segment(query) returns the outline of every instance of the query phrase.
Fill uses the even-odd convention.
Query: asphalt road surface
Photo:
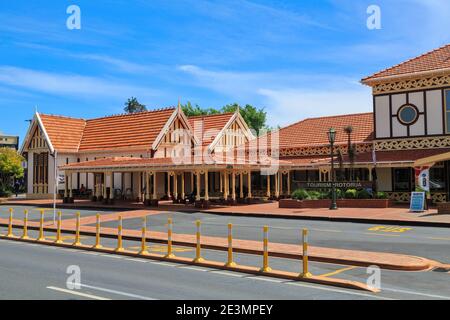
[[[381,275],[382,292],[376,295],[356,291],[319,286],[277,279],[251,276],[209,269],[154,262],[111,255],[18,243],[2,239],[0,243],[0,269],[9,271],[0,273],[0,298],[35,299],[34,291],[40,286],[33,281],[45,281],[49,283],[39,291],[40,298],[75,299],[89,299],[89,297],[66,291],[65,280],[67,276],[64,269],[71,264],[79,265],[88,280],[80,291],[114,299],[135,299],[145,297],[160,299],[376,299],[384,298],[403,299],[450,299],[450,274],[441,270],[422,272],[401,272],[382,270]],[[396,226],[383,226],[366,224],[239,217],[227,217],[209,214],[163,213],[148,217],[148,228],[166,232],[168,216],[174,218],[174,232],[194,234],[194,220],[202,220],[202,235],[226,236],[228,222],[234,223],[234,238],[262,240],[262,225],[270,225],[269,241],[288,243],[299,243],[300,237],[299,230],[305,227],[310,230],[310,243],[317,246],[391,252],[415,255],[437,260],[444,263],[450,263],[450,229],[442,228]],[[369,275],[366,268],[310,262],[310,269],[312,274],[359,281],[365,283]],[[270,257],[270,264],[273,269],[300,272],[301,261]],[[261,267],[261,256],[235,254],[235,260],[240,264]],[[226,252],[203,250],[203,256],[207,259],[226,262]],[[195,253],[193,248],[174,247],[175,255],[193,257]],[[125,219],[124,228],[140,229],[142,219]],[[149,251],[164,254],[167,249],[165,245],[149,243]],[[139,250],[139,242],[124,241],[124,246],[130,250]],[[102,239],[102,245],[115,248],[116,239]],[[74,218],[75,210],[63,211],[64,218]],[[94,237],[82,237],[83,244],[94,244]],[[82,216],[94,215],[94,211],[82,210]],[[114,221],[101,224],[113,228],[118,224]],[[73,235],[65,235],[64,241],[73,242]],[[190,288],[190,290],[180,290],[175,295],[172,288]],[[0,214],[4,217],[7,208],[0,206]],[[235,281],[240,289],[244,286],[245,290],[232,290]],[[29,281],[33,288],[24,291]],[[47,233],[47,237],[54,239],[56,235]],[[18,271],[25,277],[14,277]],[[7,230],[0,227],[0,233],[4,234]],[[129,293],[133,295],[121,295],[116,292]],[[30,235],[36,237],[36,232],[31,230]],[[30,212],[37,213],[36,209],[30,208]],[[14,208],[18,213],[23,208]],[[50,211],[46,216],[51,220]],[[110,290],[103,291],[91,287]]]

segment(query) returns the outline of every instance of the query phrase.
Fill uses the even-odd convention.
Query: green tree
[[[146,106],[140,103],[139,102],[136,97],[130,97],[125,104],[125,106],[124,111],[127,113],[134,113],[147,111],[147,110]]]
[[[24,170],[22,166],[24,159],[16,150],[9,148],[0,148],[0,194],[7,194],[11,190],[14,179],[22,178],[24,174]]]
[[[235,112],[238,107],[241,115],[249,126],[250,128],[255,130],[258,136],[263,128],[269,131],[271,130],[266,124],[267,114],[264,110],[264,108],[258,109],[251,105],[247,104],[246,103],[245,107],[240,106],[237,103],[231,104],[222,107],[221,111],[225,113],[226,112]]]
[[[247,104],[243,107],[236,103],[226,105],[219,109],[213,108],[201,108],[198,104],[192,105],[192,103],[188,101],[186,104],[180,106],[187,117],[195,116],[208,115],[224,113],[235,112],[238,107],[241,115],[244,119],[250,128],[255,130],[258,135],[263,128],[269,131],[272,129],[268,127],[266,125],[267,114],[264,110],[264,108],[258,109],[251,105]]]
[[[206,109],[201,108],[198,104],[192,105],[192,103],[188,101],[185,105],[181,105],[181,107],[186,116],[190,117],[192,116],[196,116],[207,115],[216,114],[220,113],[220,111],[216,109],[212,108],[204,108]]]

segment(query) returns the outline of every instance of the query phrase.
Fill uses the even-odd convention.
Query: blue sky
[[[121,113],[127,97],[135,96],[150,109],[176,105],[179,97],[183,102],[190,101],[205,107],[216,107],[235,102],[267,108],[270,125],[285,125],[307,117],[368,111],[372,110],[370,90],[359,83],[360,78],[450,42],[450,0],[390,0],[384,1],[320,0],[245,0],[94,0],[47,0],[33,1],[17,0],[0,2],[0,133],[24,136],[27,126],[26,120],[31,118],[36,106],[40,112],[88,118]],[[366,27],[367,7],[372,3],[381,7],[382,30],[370,30]],[[81,8],[81,30],[68,30],[66,8],[73,3]]]

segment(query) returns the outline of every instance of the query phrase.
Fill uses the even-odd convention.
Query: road
[[[271,299],[377,299],[382,297],[355,291],[305,284],[294,282],[203,268],[151,261],[107,254],[103,254],[24,243],[0,240],[0,299],[174,299],[178,300],[189,299],[203,300],[208,299],[256,299],[260,300]],[[72,265],[80,266],[82,290],[67,290],[66,283],[68,277],[67,268]]]
[[[19,271],[15,264],[23,268],[22,275],[41,270],[43,274],[36,276],[40,281],[46,279],[47,284],[41,288],[45,293],[43,297],[69,298],[75,294],[47,289],[47,285],[65,289],[65,268],[70,264],[78,264],[89,277],[86,285],[139,295],[159,299],[350,299],[359,298],[364,299],[392,298],[397,299],[450,299],[450,274],[439,270],[424,272],[401,272],[382,270],[381,276],[382,292],[375,295],[353,291],[280,280],[249,276],[228,272],[169,264],[162,264],[139,259],[128,260],[124,257],[90,253],[23,244],[0,240],[1,268],[9,268],[14,273]],[[443,228],[403,227],[381,226],[365,224],[238,217],[227,217],[208,214],[162,213],[148,217],[148,227],[154,230],[163,231],[167,230],[167,219],[170,215],[174,220],[174,232],[194,234],[194,220],[203,220],[202,235],[226,236],[226,223],[233,222],[235,238],[261,240],[262,226],[266,224],[270,225],[270,241],[299,244],[299,229],[306,227],[311,231],[310,244],[319,246],[392,252],[415,255],[437,260],[444,263],[450,263],[450,230]],[[368,276],[366,268],[314,262],[309,262],[312,274],[366,282]],[[270,257],[270,264],[273,269],[300,272],[300,261]],[[261,257],[247,254],[235,254],[235,260],[240,264],[261,267]],[[217,261],[226,261],[226,252],[203,250],[203,257]],[[194,257],[194,248],[175,247],[175,255]],[[124,228],[140,229],[141,219],[125,219]],[[166,253],[166,245],[149,243],[150,251],[156,253]],[[32,294],[21,295],[12,285],[6,292],[12,297],[33,298]],[[7,273],[0,273],[0,287],[12,282],[12,278]],[[124,241],[124,246],[130,250],[139,250],[139,242]],[[102,244],[108,247],[115,247],[116,239],[102,239]],[[82,237],[83,244],[94,244],[93,237]],[[17,277],[18,288],[25,288],[27,284],[19,285],[26,279]],[[102,226],[116,227],[116,221],[106,222]],[[97,290],[84,288],[80,291],[100,294]],[[63,212],[65,218],[73,218],[74,212]],[[81,211],[83,216],[94,215],[93,211]],[[73,236],[66,235],[66,242],[73,242]],[[133,297],[116,295],[111,296],[116,299]],[[185,288],[177,293],[173,293],[173,288]],[[31,230],[31,237],[37,237],[36,232]],[[59,279],[51,277],[62,272]],[[30,262],[22,257],[34,257]],[[47,236],[54,239],[54,235],[47,232]],[[240,289],[235,292],[233,288],[235,284]],[[0,228],[0,233],[5,234],[5,228]],[[71,298],[88,298],[80,296]]]
[[[309,228],[309,243],[313,246],[396,253],[420,256],[446,263],[450,263],[450,228],[396,226],[385,226],[378,228],[383,225],[340,222],[316,221],[284,219],[231,216],[224,216],[200,213],[162,213],[148,217],[148,227],[153,230],[160,231],[167,231],[167,218],[172,216],[174,225],[174,233],[195,234],[195,220],[202,220],[202,235],[227,237],[227,223],[233,223],[233,234],[236,239],[261,240],[263,235],[262,228],[265,224],[270,227],[269,236],[271,242],[294,244],[300,244],[300,229]],[[124,228],[139,230],[142,223],[140,218],[124,220]],[[116,220],[102,224],[106,227],[117,227]]]

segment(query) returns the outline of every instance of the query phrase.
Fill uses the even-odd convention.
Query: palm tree
[[[347,134],[348,138],[348,144],[347,146],[348,150],[348,154],[350,165],[350,180],[353,180],[353,169],[355,158],[355,147],[351,142],[351,135],[353,131],[353,127],[349,125],[344,128],[344,132]]]

